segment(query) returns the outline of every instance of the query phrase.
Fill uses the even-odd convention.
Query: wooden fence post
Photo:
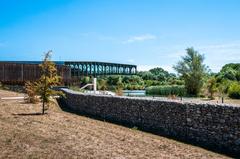
[[[24,81],[24,64],[22,64],[21,67],[21,79],[23,83]]]
[[[5,81],[5,64],[3,62],[3,69],[2,67],[3,71],[2,69],[3,75],[3,81]]]

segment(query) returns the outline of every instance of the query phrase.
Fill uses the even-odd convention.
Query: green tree
[[[45,112],[45,107],[46,103],[48,105],[50,101],[50,97],[53,95],[62,95],[62,92],[53,90],[52,87],[55,86],[59,85],[61,81],[61,77],[57,75],[57,70],[54,63],[51,61],[50,60],[52,51],[48,51],[45,55],[45,56],[41,65],[40,63],[41,73],[42,74],[40,78],[36,83],[36,90],[39,95],[40,95],[40,99],[42,100],[42,114],[46,113]]]
[[[116,85],[118,85],[116,84],[120,81],[122,81],[121,76],[115,75],[110,75],[112,76],[108,76],[107,80],[107,84],[111,86]]]
[[[152,73],[149,71],[142,71],[138,72],[138,75],[144,80],[156,80],[156,76]]]
[[[85,85],[90,83],[90,77],[86,76],[84,78],[83,76],[82,83]]]
[[[203,85],[203,78],[206,72],[207,72],[207,68],[203,63],[204,59],[204,55],[199,54],[198,52],[193,49],[195,48],[187,48],[186,51],[187,51],[187,55],[181,58],[183,59],[180,61],[173,67],[184,80],[185,82],[185,86],[189,95],[194,95],[194,96],[198,95]]]
[[[136,75],[134,75],[130,77],[129,82],[134,85],[138,85],[136,84],[143,85],[144,83],[144,82],[142,78]]]
[[[124,95],[123,94],[123,87],[124,87],[122,82],[120,79],[117,83],[115,90],[116,94],[120,96]]]
[[[107,80],[101,79],[100,78],[99,83],[98,85],[99,89],[104,91],[108,89],[107,82]]]
[[[224,65],[221,70],[221,72],[224,72],[230,68],[237,71],[240,71],[240,63],[230,63],[225,65]]]
[[[217,78],[220,83],[223,80],[239,81],[240,81],[240,63],[231,63],[229,64],[224,65],[219,73],[218,72]]]
[[[210,99],[214,99],[214,93],[218,92],[217,91],[217,85],[216,78],[214,77],[210,77],[207,82],[207,90],[208,88],[209,97]]]
[[[240,83],[238,82],[232,82],[230,85],[229,89],[228,90],[228,94],[230,98],[236,99],[240,99]]]
[[[231,81],[229,80],[222,80],[221,82],[217,82],[217,86],[219,94],[221,97],[225,97],[228,92],[229,86],[230,88]]]
[[[233,70],[235,69],[229,68],[224,72],[223,73],[223,77],[226,79],[233,80],[233,81],[237,80],[236,75],[237,75],[237,71]]]
[[[168,72],[163,69],[159,67],[151,69],[148,71],[150,72],[154,75],[156,79],[160,81],[164,81],[170,76]]]

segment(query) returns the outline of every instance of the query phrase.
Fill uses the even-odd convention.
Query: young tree
[[[107,82],[108,81],[104,79],[100,79],[100,80],[98,85],[99,89],[104,91],[108,89]]]
[[[164,81],[169,77],[169,73],[163,69],[158,67],[156,68],[150,69],[149,72],[150,72],[156,77],[154,78],[160,81]]]
[[[45,55],[45,56],[41,65],[40,63],[41,70],[41,74],[42,74],[40,78],[36,83],[36,90],[39,95],[40,95],[40,99],[42,100],[42,114],[46,113],[45,112],[45,105],[50,103],[50,97],[53,95],[62,95],[62,92],[53,90],[52,87],[55,86],[59,85],[61,80],[61,77],[57,75],[57,70],[54,63],[51,61],[50,60],[52,51],[48,51]]]
[[[207,72],[207,68],[203,63],[204,59],[204,55],[199,54],[198,52],[193,49],[195,48],[187,48],[186,51],[187,51],[187,55],[183,57],[182,56],[182,60],[178,62],[176,66],[172,67],[181,75],[185,82],[185,86],[189,95],[193,95],[195,96],[199,94],[200,90],[203,85],[203,78],[206,72]]]
[[[123,84],[119,82],[118,81],[117,87],[116,85],[115,91],[118,96],[122,96],[123,94]]]
[[[226,96],[227,96],[229,88],[231,84],[231,81],[229,80],[223,79],[225,80],[220,81],[222,82],[217,83],[217,90],[218,88],[219,97],[223,98],[222,99],[223,101]]]
[[[214,77],[210,77],[207,82],[207,87],[209,95],[209,98],[213,100],[214,98],[214,93],[218,92],[217,91],[217,85],[216,78]]]

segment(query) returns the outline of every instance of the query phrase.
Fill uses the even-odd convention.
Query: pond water
[[[126,96],[146,96],[146,91],[144,90],[123,90],[123,95]]]

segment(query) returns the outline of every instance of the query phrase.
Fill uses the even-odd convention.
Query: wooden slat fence
[[[4,62],[0,63],[0,80],[2,83],[15,84],[23,84],[27,81],[36,81],[41,75],[41,70],[38,64],[30,64],[12,63],[2,63]],[[71,71],[70,67],[62,65],[56,65],[58,71],[58,75],[60,75],[61,76],[64,83],[68,83],[71,79]]]

